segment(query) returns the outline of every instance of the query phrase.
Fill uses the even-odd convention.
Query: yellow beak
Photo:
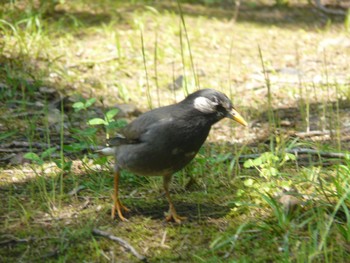
[[[234,120],[235,121],[244,126],[247,126],[248,124],[244,119],[235,109],[231,109],[231,110],[232,111],[228,112],[227,117]]]

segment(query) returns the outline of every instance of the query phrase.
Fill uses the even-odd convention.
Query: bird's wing
[[[144,134],[158,123],[163,121],[163,120],[171,118],[173,113],[172,105],[160,108],[144,113],[125,127],[119,131],[116,137],[110,139],[108,143],[112,146],[116,146],[124,144],[132,144],[140,142],[140,139],[142,136]]]

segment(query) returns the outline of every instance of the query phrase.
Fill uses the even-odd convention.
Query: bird
[[[231,119],[246,127],[247,123],[241,115],[237,112],[229,98],[222,92],[212,89],[202,89],[194,92],[178,103],[157,108],[144,113],[120,130],[113,138],[108,141],[108,147],[100,151],[105,154],[113,154],[115,158],[114,171],[114,181],[113,206],[111,213],[112,219],[116,219],[116,213],[121,221],[127,221],[123,214],[124,211],[128,213],[129,209],[120,202],[119,195],[119,184],[120,174],[122,170],[126,170],[134,174],[144,176],[162,176],[164,189],[166,198],[169,204],[169,210],[166,216],[166,221],[173,221],[180,223],[187,218],[177,214],[175,207],[170,196],[169,187],[173,174],[185,167],[194,158],[206,139],[211,129],[212,125],[225,118]]]

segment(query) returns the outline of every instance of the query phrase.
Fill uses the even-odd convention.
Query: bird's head
[[[209,116],[214,116],[216,121],[220,120],[226,117],[236,121],[243,126],[247,126],[247,122],[244,119],[234,108],[230,99],[224,94],[218,91],[211,89],[204,89],[195,92],[189,95],[185,100],[188,103],[192,103],[193,107],[201,113],[211,115]]]

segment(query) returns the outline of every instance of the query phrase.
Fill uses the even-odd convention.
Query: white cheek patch
[[[216,102],[214,102],[209,99],[205,97],[199,97],[194,100],[194,108],[204,113],[212,113],[216,111],[216,106],[219,104]]]

